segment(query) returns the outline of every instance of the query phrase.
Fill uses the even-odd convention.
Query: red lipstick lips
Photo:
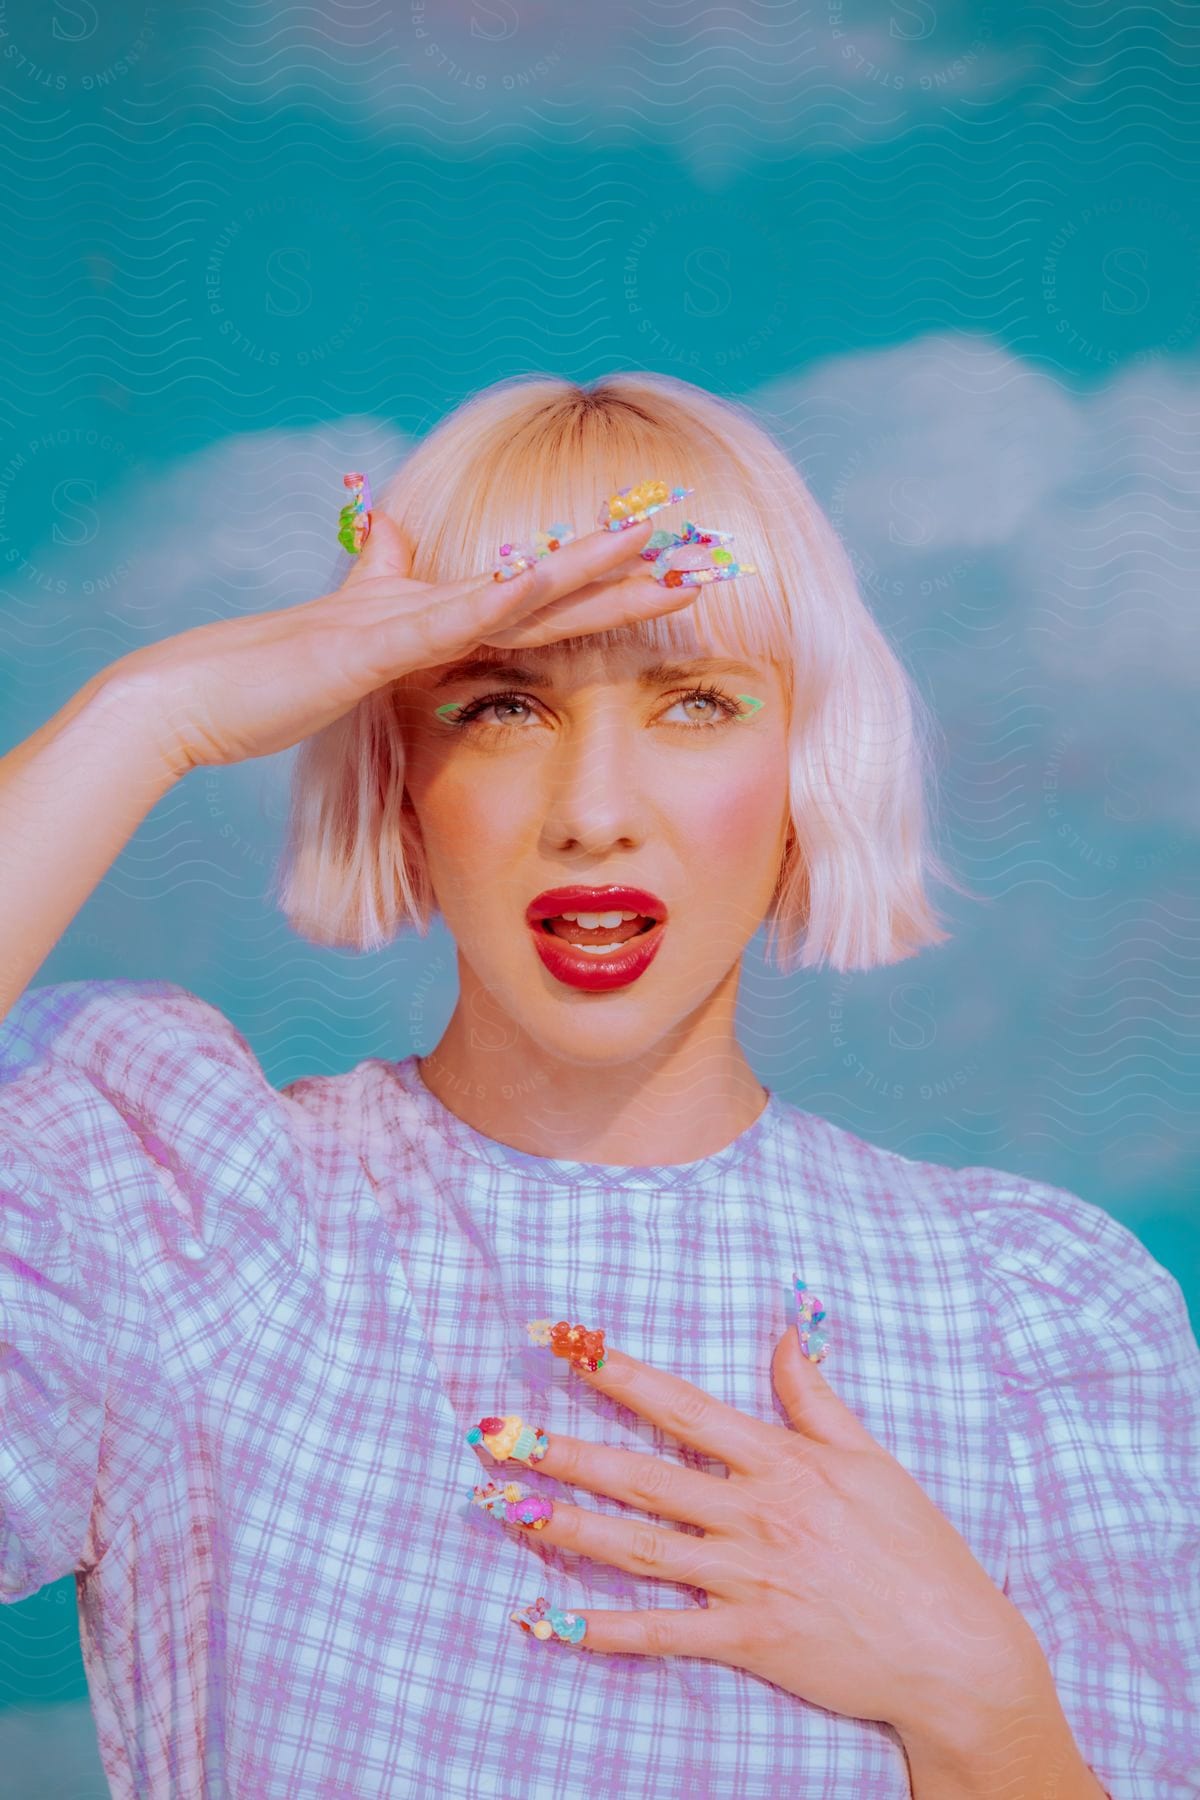
[[[647,890],[610,884],[597,887],[574,886],[547,890],[536,897],[525,911],[538,955],[549,973],[567,985],[590,991],[605,991],[629,985],[648,969],[663,939],[667,915],[666,905]],[[654,922],[626,941],[626,946],[601,954],[577,947],[547,929],[543,922],[567,912],[602,913],[619,910],[633,912]]]

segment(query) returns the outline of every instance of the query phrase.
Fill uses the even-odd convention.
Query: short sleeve
[[[1004,1589],[1037,1636],[1055,1677],[1057,1694],[1085,1761],[1115,1800],[1195,1800],[1200,1790],[1200,1354],[1180,1285],[1129,1230],[1102,1209],[1058,1187],[1018,1181],[974,1220],[993,1330],[992,1347],[1009,1463],[1008,1568]]]
[[[98,1482],[112,1495],[135,1491],[163,1453],[168,1408],[152,1318],[127,1254],[128,1224],[120,1209],[146,1159],[132,1122],[146,1123],[144,1070],[153,1059],[148,1048],[172,1009],[210,1008],[170,983],[78,982],[29,990],[0,1024],[0,1602],[17,1602],[66,1574],[84,1572],[104,1547],[92,1541],[93,1508]]]
[[[82,1556],[96,1480],[104,1420],[108,1359],[102,1308],[84,1278],[84,1266],[67,1223],[81,1201],[76,1174],[45,1152],[31,1154],[13,1141],[0,1142],[0,1601],[15,1602],[74,1569]]]

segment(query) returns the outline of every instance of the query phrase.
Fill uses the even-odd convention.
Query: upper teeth
[[[622,923],[631,921],[640,916],[634,911],[613,911],[602,913],[576,912],[564,912],[557,916],[577,923],[585,929],[594,929],[599,928],[614,929]]]

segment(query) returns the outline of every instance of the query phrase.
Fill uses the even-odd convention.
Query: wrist
[[[153,798],[159,798],[196,765],[186,756],[180,736],[173,730],[171,698],[151,671],[141,669],[133,658],[122,658],[99,672],[81,691],[80,698],[100,731],[111,732],[127,745],[132,741],[138,748],[139,764]]]
[[[1030,1627],[1023,1621],[998,1660],[972,1673],[969,1664],[952,1676],[926,1684],[920,1715],[894,1726],[905,1748],[913,1800],[1107,1800],[1107,1792],[1085,1764],[1060,1703],[1051,1670]]]

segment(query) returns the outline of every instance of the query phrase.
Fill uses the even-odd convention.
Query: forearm
[[[931,1691],[922,1724],[900,1730],[907,1759],[913,1800],[1113,1800],[1082,1758],[1056,1693],[1052,1672],[1031,1633],[1016,1679],[977,1682],[968,1690]]]
[[[6,1015],[144,817],[179,777],[166,760],[147,696],[122,681],[119,664],[93,678],[43,726],[0,760],[0,1020]]]

